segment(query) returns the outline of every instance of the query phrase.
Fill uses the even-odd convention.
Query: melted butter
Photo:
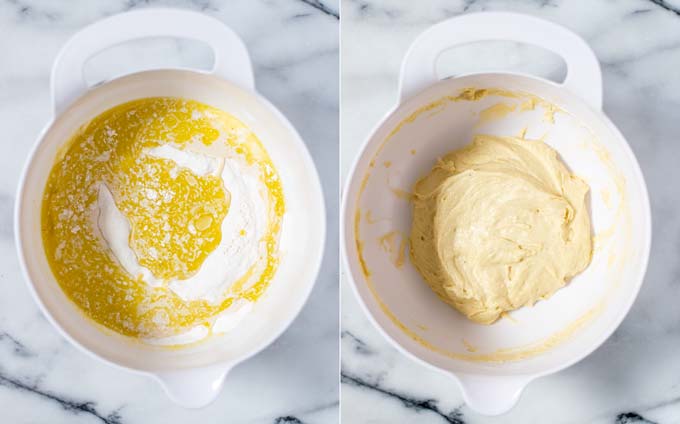
[[[509,321],[515,324],[517,324],[519,321],[515,318],[509,313],[508,312],[504,312],[501,314],[501,318],[504,318]]]
[[[91,176],[95,179],[101,178],[108,187],[112,187],[117,206],[130,222],[131,230],[129,243],[141,265],[149,269],[158,279],[185,279],[195,273],[208,255],[219,245],[221,238],[220,224],[228,212],[229,197],[219,177],[210,175],[201,177],[184,168],[177,169],[171,160],[159,159],[142,154],[143,143],[118,143],[131,150],[120,154],[120,160],[110,160],[111,173]],[[79,160],[72,163],[71,171],[78,174],[87,173],[86,159],[81,156]],[[134,136],[127,133],[124,122],[114,122],[111,126],[118,129],[121,139],[134,140]],[[69,204],[55,197],[53,207],[69,208]],[[194,217],[201,217],[199,222]]]
[[[372,216],[372,212],[371,210],[367,210],[365,216],[366,214],[366,221],[370,224],[374,224],[381,221],[386,220],[384,219],[377,219]]]
[[[355,237],[356,242],[356,246],[359,260],[364,277],[368,279],[371,275],[364,258],[363,251],[364,245],[363,241],[359,238]],[[359,228],[361,219],[361,211],[358,207],[355,216],[355,232]]]
[[[405,260],[405,253],[407,244],[407,240],[405,236],[397,231],[390,231],[378,238],[378,242],[383,251],[388,254],[395,267],[399,269],[403,267]]]
[[[210,326],[215,316],[228,308],[239,298],[256,300],[271,281],[278,263],[277,250],[280,224],[284,211],[283,191],[277,172],[258,138],[233,116],[201,103],[174,98],[148,98],[127,103],[106,111],[81,128],[60,151],[47,181],[42,204],[42,234],[48,262],[63,291],[89,318],[121,334],[142,338],[156,338],[176,335],[196,326]],[[268,197],[268,225],[262,242],[267,254],[231,287],[228,294],[217,305],[202,300],[184,301],[165,286],[151,287],[138,276],[129,275],[120,265],[100,235],[96,223],[98,186],[103,183],[109,188],[118,208],[129,219],[131,230],[129,244],[141,264],[161,280],[184,279],[196,273],[205,259],[222,242],[221,223],[229,212],[229,190],[217,175],[199,176],[169,160],[148,155],[147,150],[170,142],[181,148],[193,144],[227,146],[257,168]]]
[[[478,126],[491,121],[497,120],[503,118],[513,111],[517,108],[517,104],[509,104],[501,102],[493,105],[481,111],[479,115],[479,119],[475,126]]]
[[[478,349],[472,344],[470,342],[463,338],[462,341],[462,342],[464,346],[467,351],[472,353],[477,352]]]
[[[565,113],[564,111],[552,103],[542,98],[526,92],[517,91],[513,91],[497,88],[485,88],[481,89],[472,87],[468,87],[459,91],[457,95],[446,95],[434,101],[415,110],[395,126],[379,146],[371,162],[371,168],[374,164],[375,158],[379,156],[387,142],[405,126],[413,122],[425,113],[434,111],[441,112],[448,103],[454,103],[464,101],[477,101],[489,96],[496,96],[511,99],[524,100],[520,106],[520,111],[526,111],[533,110],[538,106],[542,108],[544,112],[544,119],[550,123],[554,123],[554,117],[556,113]],[[410,154],[415,155],[417,150],[411,149]]]
[[[389,189],[394,196],[400,200],[404,200],[408,202],[412,201],[414,195],[410,192],[401,188],[393,186],[390,182],[390,177],[389,173],[386,177],[386,184]]]
[[[390,190],[394,196],[402,200],[408,201],[412,201],[413,194],[405,190],[395,187],[389,187]]]
[[[605,189],[601,189],[600,194],[602,199],[606,206],[610,209],[612,209],[611,195],[610,194],[609,190]]]
[[[391,231],[378,238],[378,241],[382,249],[387,253],[392,253],[395,251],[396,243],[396,238],[398,235],[398,231]]]

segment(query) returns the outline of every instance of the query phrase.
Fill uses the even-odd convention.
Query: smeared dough
[[[469,146],[451,153],[440,159],[429,174],[417,182],[413,191],[414,215],[411,236],[411,255],[413,263],[433,290],[446,302],[476,322],[490,325],[504,313],[549,297],[589,265],[592,253],[591,227],[586,202],[589,187],[583,180],[569,172],[554,150],[541,141],[478,135]]]

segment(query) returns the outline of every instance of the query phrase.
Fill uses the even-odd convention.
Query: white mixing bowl
[[[55,61],[51,80],[54,104],[54,117],[44,130],[28,160],[18,189],[15,219],[16,244],[24,273],[36,300],[47,317],[66,338],[84,351],[108,363],[155,377],[159,380],[172,400],[187,407],[200,407],[214,399],[220,391],[226,374],[232,367],[266,347],[282,333],[298,314],[312,289],[321,263],[325,234],[325,213],[320,182],[311,158],[303,142],[291,124],[274,106],[255,92],[253,75],[248,53],[239,37],[220,22],[204,15],[188,11],[157,9],[116,15],[85,28],[68,41]],[[87,318],[63,293],[52,273],[45,256],[41,234],[41,205],[44,188],[58,150],[79,128],[104,111],[131,100],[156,96],[175,96],[202,102],[232,114],[246,124],[262,141],[279,173],[282,183],[286,205],[280,242],[280,264],[269,287],[236,329],[196,346],[179,349],[157,347],[137,342],[106,329]],[[98,52],[125,41],[160,36],[198,40],[207,43],[214,51],[215,68],[207,73],[188,70],[156,70],[127,75],[91,89],[84,83],[82,70],[85,61]]]
[[[468,407],[490,416],[506,412],[516,403],[524,387],[535,378],[561,370],[585,357],[607,339],[622,321],[639,291],[647,265],[651,238],[650,205],[644,180],[635,157],[621,134],[602,112],[602,88],[600,68],[595,55],[582,39],[560,26],[532,17],[508,13],[480,13],[457,17],[431,27],[416,39],[404,59],[401,72],[399,102],[370,135],[354,165],[344,192],[342,242],[346,267],[355,293],[367,314],[383,335],[407,356],[457,379]],[[492,325],[481,325],[470,321],[440,300],[408,261],[408,247],[404,266],[397,266],[401,240],[407,240],[411,225],[411,206],[407,195],[417,179],[429,172],[438,157],[470,143],[476,133],[515,137],[526,130],[526,139],[541,139],[557,150],[569,168],[589,183],[592,226],[595,238],[593,259],[589,267],[553,296],[530,307],[521,309]],[[435,61],[443,51],[456,45],[489,40],[505,40],[541,46],[562,56],[569,70],[563,85],[527,75],[503,73],[474,74],[439,81],[435,73]],[[468,88],[501,90],[473,100],[460,99],[461,92]],[[379,239],[393,231],[393,246]],[[560,109],[551,121],[551,104]],[[488,109],[499,103],[506,104],[502,108]],[[533,98],[536,108],[526,107]]]

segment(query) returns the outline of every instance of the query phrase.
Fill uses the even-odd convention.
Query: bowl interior
[[[321,259],[325,232],[324,206],[320,185],[314,166],[302,141],[287,120],[263,98],[220,79],[190,71],[165,70],[144,72],[120,78],[89,91],[49,126],[29,163],[19,201],[18,235],[21,241],[21,253],[37,296],[50,317],[73,342],[113,363],[137,370],[154,371],[202,366],[219,362],[234,362],[254,353],[268,344],[284,330],[300,310],[313,286]],[[269,153],[281,177],[286,205],[280,242],[280,264],[270,287],[236,328],[226,334],[185,349],[160,348],[133,341],[101,327],[85,317],[61,290],[53,276],[44,254],[40,228],[40,210],[44,187],[58,148],[81,126],[109,108],[131,100],[155,96],[174,96],[197,100],[221,109],[237,117],[256,133]]]
[[[649,202],[639,167],[626,142],[606,117],[557,85],[526,76],[501,74],[481,74],[441,81],[400,106],[377,128],[357,162],[347,190],[344,235],[347,262],[359,298],[381,330],[407,353],[431,365],[450,371],[480,374],[541,374],[567,365],[586,355],[611,334],[628,310],[643,279],[650,242]],[[417,179],[428,173],[439,156],[470,143],[475,133],[515,137],[525,131],[527,139],[541,139],[557,150],[568,167],[589,183],[592,227],[595,240],[593,259],[588,268],[550,298],[514,312],[490,326],[473,323],[438,298],[410,263],[407,243],[410,232],[412,214],[408,195]],[[439,101],[445,96],[455,96],[468,87],[504,89],[518,95],[508,96],[502,93],[484,96],[477,100]],[[520,93],[531,93],[559,107],[552,123],[549,111],[538,103],[533,110],[523,110],[528,98]],[[403,266],[397,267],[401,247],[405,249]],[[507,105],[506,112],[498,112],[502,107],[489,108],[500,103]]]

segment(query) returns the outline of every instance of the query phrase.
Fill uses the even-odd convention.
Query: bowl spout
[[[227,374],[234,365],[227,365],[221,364],[210,367],[195,369],[161,372],[154,374],[154,377],[159,381],[169,398],[175,403],[186,408],[201,408],[209,404],[214,401],[220,392]]]
[[[500,415],[508,411],[516,404],[519,399],[521,394],[526,386],[533,378],[532,376],[518,375],[520,376],[489,376],[462,374],[457,374],[456,377],[460,386],[465,402],[472,410],[481,414],[491,416]]]

